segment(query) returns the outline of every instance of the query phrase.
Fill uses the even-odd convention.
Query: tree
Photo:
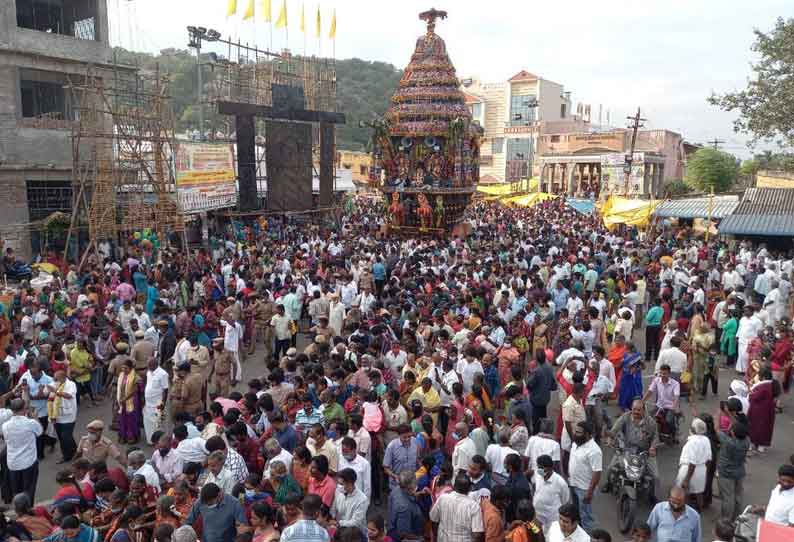
[[[703,192],[708,192],[713,188],[714,192],[723,192],[729,189],[736,181],[739,170],[736,158],[732,155],[712,148],[701,148],[687,162],[686,182],[694,188]]]
[[[751,145],[761,141],[776,141],[781,146],[794,144],[794,19],[778,18],[774,29],[768,34],[755,29],[756,39],[751,49],[760,56],[760,61],[751,65],[754,75],[748,82],[747,89],[722,95],[712,94],[708,101],[726,111],[736,111],[740,115],[734,122],[734,131],[751,135]]]

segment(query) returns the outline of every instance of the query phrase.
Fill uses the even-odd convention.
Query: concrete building
[[[667,130],[646,130],[638,132],[628,184],[626,177],[626,157],[631,148],[631,131],[626,129],[615,129],[610,131],[545,134],[540,137],[538,147],[540,175],[539,191],[587,197],[604,198],[610,194],[627,195],[631,197],[661,197],[665,181],[684,178],[686,158],[695,147],[686,143],[680,134]]]
[[[70,75],[85,74],[90,63],[108,69],[112,54],[108,34],[107,0],[0,0],[0,188],[4,196],[0,202],[0,237],[24,258],[39,250],[38,233],[30,234],[25,224],[48,217],[53,211],[72,212],[72,155],[71,126],[75,119],[70,92],[65,86]]]
[[[371,165],[371,154],[362,151],[340,150],[337,153],[336,168],[351,171],[350,175],[352,182],[359,186],[367,186],[369,183],[369,172]]]
[[[481,183],[508,182],[531,177],[539,173],[537,161],[538,138],[547,133],[563,133],[586,130],[589,123],[572,114],[570,94],[559,84],[522,70],[505,82],[489,83],[483,82],[475,77],[463,78],[461,82],[468,106],[474,119],[479,122],[485,131],[480,152],[481,157],[480,176]]]

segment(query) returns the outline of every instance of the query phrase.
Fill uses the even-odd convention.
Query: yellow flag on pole
[[[261,10],[263,15],[264,22],[272,22],[272,15],[271,0],[262,0],[261,6]]]
[[[336,35],[336,10],[334,10],[330,26],[329,37],[330,39],[334,40]]]
[[[283,0],[282,6],[277,20],[275,26],[277,28],[283,28],[287,27],[287,11],[286,0]]]
[[[321,14],[319,5],[318,4],[316,15],[316,23],[315,34],[317,38],[321,38]]]
[[[300,23],[300,31],[305,33],[305,13],[304,6],[303,4],[301,8]]]
[[[233,16],[236,14],[237,10],[237,0],[228,0],[227,14],[227,18],[229,16]]]
[[[255,0],[248,0],[248,4],[245,11],[243,16],[243,20],[251,19],[254,18],[254,13],[255,9],[254,6]]]

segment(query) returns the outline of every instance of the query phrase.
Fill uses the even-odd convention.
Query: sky
[[[640,107],[648,128],[668,129],[681,133],[689,142],[702,143],[717,138],[725,141],[721,148],[743,158],[751,154],[745,144],[747,137],[732,131],[733,116],[706,103],[710,94],[742,89],[751,73],[753,29],[771,30],[777,17],[794,17],[792,0],[648,0],[633,3],[628,0],[576,0],[533,2],[516,0],[395,1],[375,0],[337,0],[320,2],[323,38],[319,43],[314,33],[317,0],[305,2],[307,40],[298,28],[303,0],[287,0],[289,36],[283,29],[273,29],[258,12],[255,24],[241,20],[247,0],[238,0],[238,16],[226,17],[227,0],[108,0],[112,44],[152,53],[168,47],[186,48],[188,25],[210,27],[241,41],[278,50],[288,45],[294,51],[318,54],[389,62],[402,69],[409,61],[417,37],[424,33],[425,26],[417,14],[431,7],[448,10],[448,19],[438,22],[436,31],[444,40],[459,77],[476,76],[486,82],[502,82],[523,69],[564,85],[575,103],[591,104],[594,118],[600,104],[611,112],[612,126],[625,126],[625,117]],[[332,11],[336,10],[337,30],[335,43],[327,38]],[[283,0],[272,0],[274,22]],[[255,0],[259,9],[263,0]]]

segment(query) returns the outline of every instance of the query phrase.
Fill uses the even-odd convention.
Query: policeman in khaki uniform
[[[224,338],[215,338],[213,342],[214,365],[213,370],[213,384],[215,393],[222,397],[227,397],[231,390],[231,384],[235,376],[234,373],[237,367],[234,357],[232,353],[224,349]]]
[[[89,423],[86,427],[88,434],[82,437],[78,444],[75,459],[82,458],[86,459],[93,463],[99,461],[107,461],[110,457],[121,465],[126,466],[127,460],[126,455],[107,437],[102,434],[105,426],[103,421],[96,419]]]
[[[204,380],[198,371],[192,373],[190,363],[184,362],[177,367],[177,372],[184,376],[184,382],[182,392],[182,396],[184,407],[184,411],[195,417],[202,411],[204,406]]]
[[[171,413],[173,418],[180,413],[186,412],[185,403],[185,383],[186,377],[189,371],[180,371],[178,367],[174,372],[169,392],[169,396],[171,400]],[[188,363],[187,365],[189,370],[190,365]],[[185,364],[183,363],[180,367]]]
[[[256,343],[261,336],[264,341],[264,355],[266,360],[270,358],[272,354],[272,329],[270,325],[270,321],[275,313],[275,305],[268,299],[262,299],[258,294],[254,293],[249,296],[252,301],[249,310],[254,319],[254,334],[251,340],[248,352],[249,356],[253,354],[256,347]]]

